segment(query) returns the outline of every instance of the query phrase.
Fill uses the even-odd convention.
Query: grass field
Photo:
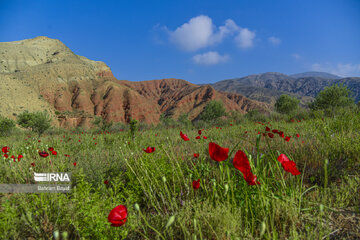
[[[349,239],[360,239],[360,114],[344,113],[334,118],[317,118],[301,120],[260,122],[245,120],[234,121],[224,124],[200,128],[188,127],[167,128],[160,126],[137,131],[133,140],[128,130],[104,132],[90,131],[52,131],[40,138],[30,133],[18,133],[6,138],[0,138],[0,147],[9,146],[8,158],[1,154],[0,183],[35,183],[33,172],[71,172],[72,191],[68,193],[32,193],[0,194],[0,239],[55,239],[52,235],[59,233],[58,239]],[[235,154],[239,150],[243,151],[249,160],[251,170],[260,184],[250,185],[245,181],[242,172],[235,168],[232,162]],[[126,223],[116,228],[108,220],[109,212],[118,205],[125,205],[128,211]],[[224,148],[229,148],[229,158],[221,162],[214,161],[209,154],[209,142],[213,142]],[[284,154],[295,163],[301,174],[293,175],[285,170],[277,159],[280,154]],[[275,129],[284,133],[284,138],[275,132],[273,139],[268,135]],[[200,179],[199,189],[193,189],[193,181]],[[155,151],[149,154],[144,151],[148,147],[155,147]],[[47,151],[50,155],[42,158],[38,151]],[[191,140],[185,141],[180,135],[180,130]],[[54,148],[58,155],[49,153],[49,147]],[[196,139],[201,128],[201,139]],[[23,155],[20,161],[16,157]]]

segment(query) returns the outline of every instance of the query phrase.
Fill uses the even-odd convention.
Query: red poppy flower
[[[57,155],[57,152],[56,151],[52,151],[52,155]]]
[[[273,129],[272,131],[273,133],[277,133],[280,132],[276,129]]]
[[[202,131],[200,130],[198,130],[198,134],[201,135],[202,133]]]
[[[13,159],[15,159],[15,156],[13,155],[10,157]]]
[[[19,154],[21,155],[18,155],[18,160],[19,162],[22,157],[23,159],[23,155]]]
[[[111,210],[111,211],[108,216],[108,220],[111,224],[112,222],[111,226],[117,227],[121,226],[126,223],[127,219],[127,209],[125,205],[120,205]]]
[[[4,157],[7,158],[8,158],[8,154],[4,154]]]
[[[280,137],[284,138],[285,137],[283,132],[281,131],[278,133]]]
[[[8,153],[10,148],[6,146],[2,148],[2,152],[6,154],[7,153]]]
[[[266,136],[266,134],[264,133],[261,134],[264,136]]]
[[[207,137],[205,136],[202,137],[205,139],[207,139]]]
[[[301,174],[297,168],[296,167],[296,163],[288,159],[288,158],[285,154],[281,154],[277,159],[282,165],[282,166],[286,172],[290,172],[293,175],[297,175]]]
[[[72,164],[75,166],[78,164],[75,162]]]
[[[49,147],[48,149],[50,152],[54,151],[54,148],[53,147]]]
[[[216,144],[217,143],[211,142],[209,144],[209,154],[211,158],[212,159],[219,162],[222,161],[226,160],[228,157],[229,148],[223,148]]]
[[[142,149],[147,153],[151,153],[155,151],[155,147],[149,147],[151,146],[147,147],[146,149]]]
[[[271,138],[275,137],[274,136],[274,134],[272,133],[268,133],[268,136]]]
[[[295,134],[297,135],[295,136],[299,138],[301,136],[299,134]]]
[[[261,183],[257,181],[257,176],[255,175],[251,172],[251,168],[249,162],[249,161],[246,155],[243,151],[239,150],[235,155],[233,162],[234,167],[240,171],[241,171],[245,180],[248,184],[249,185],[254,185],[259,184]]]
[[[294,119],[291,119],[291,122],[294,122]]]
[[[69,155],[67,154],[64,155],[65,157],[69,157]]]
[[[286,136],[284,140],[288,142],[290,141],[291,137],[290,136]]]
[[[199,188],[200,186],[200,179],[196,180],[195,179],[192,183],[192,186],[195,190]]]
[[[230,126],[233,126],[233,124],[230,124]]]
[[[270,131],[270,128],[266,126],[266,131]]]
[[[35,163],[33,162],[32,161],[31,166],[35,167]]]
[[[196,158],[197,158],[199,157],[199,153],[194,153],[194,155],[192,155]]]
[[[189,141],[190,140],[187,135],[182,133],[182,131],[180,131],[180,135],[183,140],[185,141]]]
[[[304,141],[301,142],[304,143]]]
[[[45,158],[46,157],[50,155],[45,151],[41,151],[43,152],[39,152],[39,154],[40,156]]]
[[[107,185],[109,183],[108,180],[105,180],[104,183],[105,184]]]
[[[38,140],[38,142],[41,142],[41,140]]]
[[[198,136],[197,135],[196,139],[200,139],[202,137]]]

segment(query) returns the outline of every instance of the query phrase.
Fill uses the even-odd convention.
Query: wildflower
[[[200,130],[198,130],[198,134],[201,135],[202,133],[202,131]]]
[[[2,148],[2,152],[6,154],[7,153],[8,153],[10,148],[6,146]]]
[[[57,155],[57,152],[56,151],[52,151],[52,155]]]
[[[50,155],[45,151],[41,151],[43,152],[39,152],[39,155],[44,158]]]
[[[196,180],[195,179],[192,183],[193,190],[194,188],[195,190],[199,188],[200,186],[200,179]]]
[[[290,136],[286,136],[284,140],[288,142],[290,141],[291,137]]]
[[[272,132],[274,133],[278,133],[280,132],[276,129],[273,129]]]
[[[282,165],[282,166],[286,172],[290,172],[293,175],[297,175],[301,174],[296,167],[296,163],[288,159],[288,158],[285,154],[281,154],[277,159]]]
[[[75,166],[78,164],[75,162],[72,164]]]
[[[147,153],[151,153],[155,151],[155,147],[149,147],[151,146],[147,147],[146,149],[142,149]]]
[[[8,154],[4,154],[4,157],[7,158],[8,158]]]
[[[229,148],[223,148],[216,144],[217,143],[211,142],[209,144],[209,154],[211,158],[212,159],[219,162],[222,161],[226,160],[228,157]]]
[[[251,172],[251,168],[249,162],[249,161],[246,155],[243,151],[239,150],[240,151],[236,152],[233,162],[234,167],[240,171],[241,171],[245,180],[248,184],[249,185],[254,185],[259,184],[261,183],[257,181],[257,176],[255,175]]]
[[[270,128],[266,126],[266,131],[270,131]]]
[[[268,133],[268,136],[271,138],[275,137],[274,136],[274,134],[272,133]]]
[[[279,134],[279,136],[283,138],[285,137],[283,132],[281,131],[277,133]]]
[[[54,148],[53,147],[49,147],[48,149],[50,152],[54,151]]]
[[[31,166],[35,167],[35,163],[33,162],[32,161]]]
[[[192,155],[196,158],[197,158],[199,157],[199,153],[194,153],[194,155]]]
[[[109,183],[108,180],[105,180],[104,183],[105,184],[107,185]]]
[[[196,139],[200,139],[202,137],[198,136],[197,135]]]
[[[18,155],[18,160],[19,162],[22,157],[23,159],[23,155],[19,154],[21,155]]]
[[[182,131],[180,131],[180,135],[183,140],[185,141],[189,141],[190,140],[187,135],[182,133]]]
[[[299,139],[300,136],[297,132],[296,137],[298,137]]]
[[[111,224],[111,226],[117,227],[121,226],[126,223],[127,219],[127,209],[125,205],[120,205],[111,210],[111,211],[108,216],[108,220]]]
[[[205,136],[202,137],[205,139],[207,139],[207,137]]]

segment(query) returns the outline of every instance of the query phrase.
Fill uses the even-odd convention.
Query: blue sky
[[[226,79],[266,72],[279,72],[290,74],[308,71],[324,71],[344,76],[360,76],[360,0],[283,0],[275,1],[263,0],[211,1],[186,0],[178,1],[59,1],[12,1],[0,0],[0,42],[14,41],[42,36],[59,39],[75,53],[93,60],[103,61],[110,67],[117,78],[135,81],[168,78],[180,78],[195,83],[210,83]]]

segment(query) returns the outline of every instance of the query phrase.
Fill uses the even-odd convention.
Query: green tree
[[[288,95],[282,94],[277,100],[275,104],[275,110],[280,113],[283,114],[288,114],[296,110],[298,107],[300,100],[294,97],[292,97]]]
[[[352,107],[354,104],[354,98],[351,96],[352,92],[347,87],[342,84],[338,85],[339,84],[335,84],[329,87],[325,87],[322,91],[320,91],[313,102],[309,104],[309,107],[313,110],[324,110],[331,113],[333,117],[334,115],[335,117],[336,110],[340,108],[348,107]]]
[[[206,121],[210,121],[215,120],[222,116],[224,116],[226,115],[226,111],[222,101],[218,101],[214,100],[212,101],[211,101],[206,105],[204,109],[200,115],[200,119]]]
[[[11,119],[0,116],[0,136],[6,136],[10,134],[11,132],[15,127],[15,122]]]
[[[17,116],[17,123],[22,127],[30,130],[38,134],[39,137],[48,129],[51,127],[51,119],[49,115],[45,112],[36,112],[30,113],[26,111]]]

